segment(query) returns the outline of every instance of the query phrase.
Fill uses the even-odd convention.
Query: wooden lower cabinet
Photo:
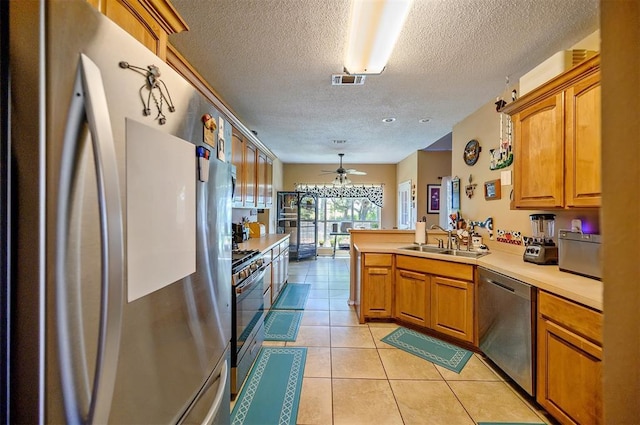
[[[439,332],[452,336],[461,340],[474,343],[474,283],[460,280],[434,276],[431,280],[431,322],[430,327]]]
[[[409,256],[377,253],[358,253],[360,266],[356,274],[355,306],[361,324],[371,318],[393,319],[433,330],[473,344],[477,344],[475,328],[475,290],[473,265]]]
[[[603,424],[602,395],[602,314],[559,297],[541,291],[538,300],[537,401],[553,416],[563,424]]]
[[[271,296],[273,303],[276,300],[288,279],[289,249],[289,239],[285,240],[271,250],[272,254],[271,273]]]
[[[363,263],[362,282],[361,317],[361,322],[364,322],[363,318],[392,318],[393,298],[393,258],[391,254],[368,254],[363,254],[362,265]]]
[[[395,318],[421,326],[426,327],[430,327],[430,317],[431,277],[424,273],[399,269],[397,268],[395,282]]]

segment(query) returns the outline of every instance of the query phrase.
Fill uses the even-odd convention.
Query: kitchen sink
[[[448,255],[463,257],[474,258],[478,258],[489,254],[489,252],[468,251],[464,250],[445,250],[441,252],[439,252]]]
[[[439,248],[435,246],[425,245],[411,245],[413,246],[402,247],[399,249],[410,250],[419,252],[438,253],[442,253],[447,250],[444,248]]]
[[[413,246],[402,247],[399,249],[405,250],[409,250],[419,252],[434,253],[454,256],[470,258],[479,258],[490,253],[486,252],[471,251],[451,249],[439,248],[435,246],[425,245],[411,245]]]

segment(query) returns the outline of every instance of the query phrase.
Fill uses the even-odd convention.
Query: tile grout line
[[[385,374],[386,380],[394,400],[397,409],[403,424],[406,424],[405,419],[402,413],[399,403],[398,399],[391,385],[389,376],[383,360],[380,354],[380,349],[376,343],[376,340],[374,336],[370,326],[368,324],[367,327],[373,339],[375,348],[376,348],[376,352],[380,361]]]

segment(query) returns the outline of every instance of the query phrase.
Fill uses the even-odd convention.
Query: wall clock
[[[463,157],[464,160],[467,165],[472,166],[478,161],[480,152],[481,152],[481,148],[478,141],[474,139],[469,141],[466,145],[464,150]]]

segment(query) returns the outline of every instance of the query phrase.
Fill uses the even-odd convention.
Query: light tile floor
[[[311,283],[311,290],[296,342],[265,342],[265,345],[306,346],[308,351],[297,423],[301,425],[414,424],[472,425],[478,422],[500,422],[553,423],[533,403],[518,392],[479,354],[473,355],[460,374],[453,372],[379,341],[398,326],[391,323],[375,323],[359,324],[354,309],[348,305],[349,287],[349,258],[318,257],[318,260],[291,261],[289,271],[289,283]]]

